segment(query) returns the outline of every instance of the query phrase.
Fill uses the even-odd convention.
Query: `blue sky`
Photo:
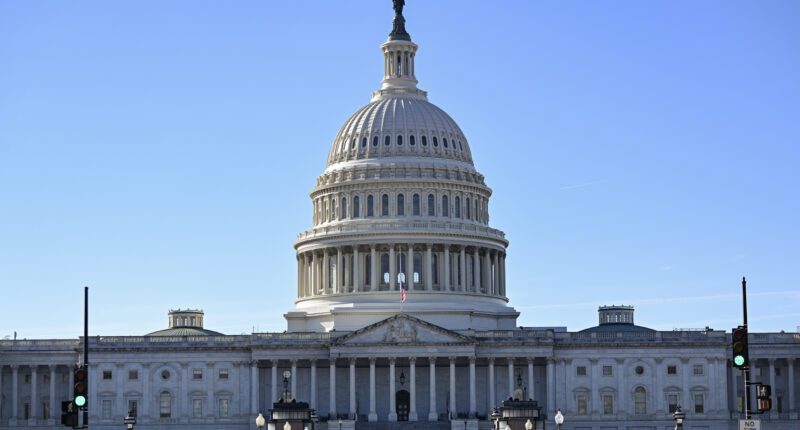
[[[311,225],[312,206],[307,194],[324,168],[330,143],[347,116],[368,102],[382,76],[381,44],[391,29],[391,1],[368,0],[335,2],[173,1],[0,2],[0,287],[3,291],[0,334],[31,338],[75,337],[82,333],[82,286],[91,286],[90,335],[138,335],[165,327],[168,308],[203,307],[208,328],[233,334],[286,329],[282,314],[293,306],[296,281],[294,239]],[[409,0],[405,9],[408,31],[418,45],[417,76],[432,102],[451,114],[468,137],[476,167],[495,191],[490,203],[491,226],[504,230],[509,238],[507,278],[510,301],[520,312],[519,325],[583,328],[596,324],[597,305],[634,304],[638,324],[660,329],[713,327],[728,330],[741,322],[740,279],[747,275],[751,331],[795,331],[800,324],[800,101],[800,3],[793,1],[661,1],[481,2]]]

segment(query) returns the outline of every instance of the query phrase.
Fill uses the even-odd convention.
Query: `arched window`
[[[423,135],[421,138],[422,140],[422,146],[427,146],[427,140],[426,136]]]
[[[428,213],[428,216],[435,216],[435,202],[434,195],[429,193],[428,198],[428,205],[427,209]]]
[[[378,145],[379,140],[378,136],[374,136],[372,144],[373,147],[377,147]]]
[[[381,271],[382,275],[381,279],[383,284],[388,284],[390,275],[389,272],[389,262],[390,262],[388,254],[385,253],[381,255]]]
[[[434,136],[433,139],[433,145],[434,147],[438,147],[438,141],[436,136]]]
[[[367,146],[367,138],[365,137],[363,137],[361,143],[361,147],[363,148]]]
[[[461,197],[457,196],[455,198],[455,216],[456,218],[460,218],[461,214],[460,207],[460,198]]]
[[[407,254],[403,251],[399,251],[396,255],[397,278],[396,281],[398,284],[401,282],[405,285],[407,281],[406,281],[405,277],[407,260]]]
[[[172,398],[169,392],[165,391],[160,394],[159,399],[159,406],[160,414],[159,414],[161,418],[171,418],[171,408]]]
[[[404,195],[402,194],[398,194],[397,197],[397,215],[400,216],[404,216]]]
[[[344,197],[341,200],[340,220],[341,219],[345,219],[347,216],[347,199],[348,198]]]
[[[457,142],[459,143],[459,149],[463,151],[463,146],[461,141]]]
[[[371,217],[374,216],[374,199],[372,195],[367,196],[367,217]]]
[[[446,149],[448,147],[448,143],[446,138],[443,138],[443,145]]]
[[[398,146],[402,146],[403,144],[403,137],[400,135],[398,135],[397,138],[397,144]]]
[[[415,136],[413,135],[411,135],[409,139],[409,142],[410,146],[414,146],[415,144]]]
[[[336,205],[336,201],[335,198],[331,200],[331,215],[330,220],[334,220],[337,219],[337,214],[336,209],[337,209]]]
[[[385,139],[385,146],[389,146],[390,144],[390,136],[386,136]]]
[[[447,195],[443,195],[442,198],[442,215],[443,217],[447,217],[449,216],[448,197]]]
[[[435,285],[439,283],[438,266],[438,258],[436,254],[432,254],[431,262],[431,266],[430,268],[432,277],[432,281]]]
[[[388,216],[389,214],[389,201],[388,196],[387,194],[383,194],[381,198],[381,216]]]
[[[422,257],[420,253],[414,253],[413,272],[413,280],[416,285],[420,282],[421,274],[422,261]]]
[[[641,387],[635,388],[633,393],[634,405],[634,413],[639,415],[643,415],[647,413],[646,410],[646,392],[645,388]]]
[[[465,211],[466,219],[471,219],[470,212],[470,199],[468,198],[466,198],[465,207]]]
[[[419,216],[420,214],[420,201],[419,196],[418,194],[414,194],[412,198],[412,215],[415,216]]]
[[[360,217],[360,200],[359,196],[355,196],[354,198],[353,205],[353,218],[357,218]]]

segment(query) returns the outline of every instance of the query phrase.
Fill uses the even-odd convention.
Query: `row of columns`
[[[439,357],[428,357],[427,361],[429,374],[429,406],[428,421],[438,421],[436,381],[436,364]],[[369,367],[369,403],[368,422],[378,421],[376,389],[376,365],[377,357],[368,357]],[[477,391],[476,356],[468,356],[469,390],[469,417],[474,418],[477,414]],[[395,380],[397,357],[388,357],[389,373],[388,377],[389,393],[388,401],[389,405],[388,421],[397,421]],[[418,421],[416,394],[416,357],[409,357],[409,421]],[[452,418],[457,417],[456,364],[458,357],[448,357],[449,367],[449,410],[445,412]],[[357,357],[348,358],[349,365],[349,418],[355,418],[357,413],[356,394],[356,367]],[[338,416],[336,405],[337,382],[336,373],[336,359],[329,361],[329,417],[334,418]],[[310,383],[310,393],[309,406],[313,409],[317,409],[317,360],[311,359],[309,363]],[[488,367],[489,393],[486,413],[490,413],[495,404],[495,358],[488,358]],[[252,414],[258,414],[258,389],[259,373],[258,362],[254,361],[252,365]],[[278,360],[272,360],[271,365],[271,403],[278,402],[277,387],[279,383],[277,377]],[[509,388],[508,397],[514,397],[514,358],[507,358]],[[297,358],[291,361],[291,392],[294,397],[297,393]],[[527,358],[528,386],[534,388],[534,358]],[[534,398],[532,388],[528,398]],[[548,405],[552,401],[548,391]],[[551,374],[548,365],[548,380]]]
[[[435,252],[433,244],[416,245],[412,243],[401,245],[392,243],[380,244],[368,244],[369,252],[360,252],[358,246],[349,247],[350,253],[342,246],[298,253],[297,297],[306,297],[353,292],[379,291],[381,285],[387,286],[390,291],[398,290],[398,253],[401,253],[405,270],[405,289],[410,290],[434,291],[434,285],[438,285],[441,291],[483,292],[490,295],[505,296],[505,253],[496,249],[448,244]],[[389,283],[383,283],[381,257],[385,251],[389,255]],[[414,279],[414,255],[421,254],[419,289]],[[467,257],[472,259],[472,284],[468,286]],[[438,282],[434,282],[434,271],[438,272]],[[438,264],[434,269],[434,254]],[[363,265],[370,264],[369,271]],[[456,248],[451,255],[450,248]]]
[[[40,419],[39,400],[38,386],[39,366],[33,365],[31,366],[25,366],[30,368],[30,384],[31,388],[30,395],[30,405],[29,422],[34,423]],[[60,402],[56,396],[56,371],[58,366],[63,366],[70,370],[72,366],[65,364],[61,365],[55,364],[46,365],[49,372],[49,414],[48,419],[53,420],[56,414],[60,415]],[[11,407],[10,420],[19,420],[19,371],[20,365],[13,364],[9,366],[11,370]],[[72,397],[73,373],[68,371],[69,377],[68,392],[64,396],[64,400]],[[0,394],[5,383],[3,377],[2,366],[0,366]]]
[[[384,74],[386,79],[395,78],[403,78],[414,79],[414,65],[416,46],[409,43],[408,45],[388,46],[384,48],[384,52],[385,60],[384,65],[385,69]]]
[[[457,206],[454,199],[451,201],[447,192],[412,191],[408,192],[390,192],[389,207],[389,217],[408,217],[431,219],[438,221],[446,221],[450,219],[460,219],[476,221],[484,224],[488,223],[488,201],[483,195],[468,193],[456,195],[460,200]],[[379,194],[370,194],[365,197],[360,195],[338,194],[330,194],[314,198],[312,202],[313,206],[312,222],[314,226],[336,221],[348,219],[371,218],[386,218],[386,215],[380,215],[381,204],[376,201]],[[409,196],[408,200],[404,201],[400,211],[395,203],[398,195]],[[348,206],[348,197],[359,197],[358,208]],[[413,196],[418,197],[418,213],[414,212]],[[373,196],[372,211],[373,215],[369,215],[369,196]],[[442,196],[448,196],[447,202],[453,201],[453,205],[449,203],[443,207]],[[435,196],[432,202],[422,196]],[[341,143],[346,147],[348,142],[345,140]],[[380,147],[385,146],[382,139]],[[408,146],[409,150],[414,146]]]

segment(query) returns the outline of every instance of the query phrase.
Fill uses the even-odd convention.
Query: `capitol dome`
[[[404,17],[399,13],[395,16],[393,30],[381,48],[384,55],[384,75],[379,89],[372,93],[371,101],[348,118],[333,140],[328,155],[326,168],[309,194],[313,202],[312,229],[299,234],[296,244],[298,275],[296,308],[285,314],[289,331],[353,330],[402,313],[451,329],[509,329],[515,327],[518,312],[509,306],[505,286],[505,251],[508,243],[503,232],[489,226],[489,199],[492,192],[474,166],[468,141],[455,121],[445,112],[428,101],[426,92],[417,88],[415,56],[418,47],[404,30]]]

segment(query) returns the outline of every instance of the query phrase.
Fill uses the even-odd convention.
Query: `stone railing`
[[[236,336],[110,336],[90,337],[89,344],[90,348],[109,349],[141,347],[151,347],[155,348],[172,347],[246,347],[250,345],[250,336],[246,335],[240,335]]]
[[[319,332],[297,332],[295,333],[256,333],[252,335],[252,345],[258,345],[281,344],[294,344],[301,343],[306,344],[310,343],[315,344],[326,343],[331,340],[331,333]]]
[[[795,344],[800,343],[800,333],[749,333],[748,337],[751,345],[756,344]]]
[[[39,350],[58,351],[71,351],[75,349],[80,345],[80,341],[76,339],[43,339],[39,340],[0,340],[0,351],[11,351],[15,350],[24,351],[35,351]]]
[[[490,341],[494,340],[503,341],[524,340],[539,341],[548,339],[552,340],[554,336],[552,331],[546,330],[476,330],[470,334],[481,341]]]
[[[618,343],[622,342],[633,343],[649,342],[660,343],[683,342],[727,342],[726,334],[722,331],[682,331],[678,332],[674,331],[667,332],[653,331],[634,331],[630,332],[587,332],[565,333],[555,333],[556,343],[562,343],[566,344],[575,343]]]
[[[298,241],[336,234],[370,233],[391,231],[392,232],[410,232],[421,230],[428,232],[472,234],[479,235],[495,239],[504,240],[505,235],[502,231],[481,225],[459,223],[441,222],[412,222],[367,222],[351,223],[318,227],[298,234]],[[364,221],[369,221],[369,219],[364,219]]]

